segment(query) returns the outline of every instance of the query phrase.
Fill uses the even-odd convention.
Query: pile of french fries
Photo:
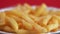
[[[35,9],[33,9],[29,4],[25,3],[24,5],[20,5],[20,4],[15,7],[14,9],[3,12],[0,12],[0,31],[10,32],[18,34],[45,34],[49,32],[55,32],[59,29],[60,21],[60,10],[55,10],[57,11],[52,10],[48,10],[46,5],[43,3],[42,5],[38,6],[37,5]]]

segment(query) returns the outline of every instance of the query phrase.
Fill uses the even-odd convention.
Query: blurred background
[[[27,3],[31,5],[40,5],[42,3],[46,3],[48,7],[49,6],[56,7],[60,8],[60,0],[0,0],[0,8],[2,8],[12,6],[16,5],[20,3],[21,4]]]

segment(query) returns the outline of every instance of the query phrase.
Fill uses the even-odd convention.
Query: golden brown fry
[[[56,29],[54,29],[50,32],[55,32],[59,29],[57,27]]]
[[[45,16],[42,16],[42,18],[41,16],[37,22],[39,25],[44,26],[42,23]]]
[[[58,19],[60,25],[60,16],[54,15],[54,18]]]
[[[49,10],[44,10],[42,14],[40,15],[43,16],[47,16],[49,14]]]
[[[39,33],[35,31],[32,31],[21,29],[16,33],[19,34],[47,34],[45,33]]]
[[[33,15],[29,15],[33,20],[37,22],[39,19],[40,18]]]
[[[12,15],[16,15],[20,17],[21,17],[21,16],[20,12],[22,12],[14,9],[9,12],[10,13],[14,14]]]
[[[31,30],[33,29],[33,26],[29,23],[24,20],[22,20],[22,22],[26,29]]]
[[[54,29],[58,28],[59,24],[57,19],[53,19],[53,20],[52,24],[47,25],[48,32],[49,31],[50,31]]]
[[[47,25],[49,21],[52,17],[51,15],[46,15],[48,16],[45,16],[42,22],[43,25]]]
[[[26,3],[23,5],[29,9],[32,9],[30,5]]]
[[[21,29],[17,31],[17,34],[28,34],[28,31],[23,29]]]
[[[19,27],[18,26],[17,22],[15,21],[16,20],[10,17],[6,16],[6,18],[9,22],[9,23],[14,30],[15,31],[17,31]]]
[[[26,3],[25,3],[23,7],[22,8],[24,12],[24,13],[28,14],[32,9],[31,6]]]
[[[18,4],[15,9],[15,10],[20,11],[24,10],[22,9],[22,5],[20,4]]]
[[[35,14],[35,16],[40,16],[46,9],[47,8],[45,4],[44,3],[41,5],[42,6],[38,8]]]
[[[39,25],[35,23],[33,26],[35,30],[36,28],[36,32],[37,31],[41,33],[46,33],[47,31],[47,29],[46,28]]]
[[[8,26],[5,26],[3,29],[4,31],[9,32],[14,32],[12,28]]]
[[[0,12],[0,26],[3,25],[5,25],[5,20],[6,14],[4,12]]]
[[[10,15],[10,17],[14,18],[17,22],[21,22],[21,18],[19,18],[19,17],[14,15]]]

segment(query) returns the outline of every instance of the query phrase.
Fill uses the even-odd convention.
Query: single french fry
[[[40,34],[48,34],[46,33],[37,33]]]
[[[17,16],[13,15],[9,16],[13,18],[17,21],[19,28],[23,28],[22,19]]]
[[[32,9],[31,6],[26,3],[25,3],[23,7],[22,8],[24,12],[24,13],[28,14]]]
[[[20,13],[18,13],[22,11],[22,7],[19,3],[14,9],[4,12],[8,15],[17,15],[15,14],[20,15]]]
[[[60,25],[60,16],[54,15],[54,18],[58,19]]]
[[[43,25],[47,25],[49,21],[52,17],[53,16],[49,15],[45,17],[42,22]]]
[[[29,15],[33,20],[37,22],[39,19],[40,18],[33,15]]]
[[[32,9],[30,5],[26,3],[23,5],[29,9]]]
[[[45,11],[41,14],[41,16],[45,16],[48,15],[49,11],[50,10],[45,9],[47,10],[43,10]]]
[[[23,6],[23,11],[25,14],[29,14],[31,10],[31,9],[24,7]]]
[[[41,16],[37,22],[39,25],[44,26],[42,23],[43,20],[45,16],[42,16],[42,18]]]
[[[14,18],[17,22],[21,22],[21,18],[19,18],[19,17],[14,15],[10,15],[10,17]]]
[[[54,29],[50,32],[55,32],[59,29],[57,27],[56,29]]]
[[[6,14],[4,12],[0,12],[0,26],[3,25],[5,25],[5,18]]]
[[[59,24],[58,25],[58,20],[57,19],[53,19],[53,23],[52,21],[53,24],[51,24],[47,25],[48,32],[49,31],[50,31],[54,29],[58,28]]]
[[[33,26],[35,30],[36,28],[36,32],[37,31],[41,33],[46,33],[47,31],[47,29],[46,28],[39,25],[35,23]]]
[[[8,26],[5,26],[3,29],[4,31],[9,32],[14,32],[12,28]]]
[[[28,34],[28,31],[23,29],[21,29],[17,31],[17,34]]]
[[[40,16],[43,12],[44,11],[45,11],[47,7],[46,6],[44,3],[41,5],[42,6],[38,8],[36,14],[35,12],[35,16]]]
[[[19,27],[18,26],[17,22],[15,21],[16,20],[10,17],[6,16],[6,18],[9,22],[12,28],[16,31],[17,31]]]
[[[24,20],[22,20],[22,22],[26,29],[31,30],[33,29],[33,26],[29,23]]]
[[[15,7],[17,10],[21,10],[22,6],[23,5],[19,4]]]
[[[20,11],[21,13],[21,11],[14,9],[12,11],[11,9],[9,13],[8,11],[8,13],[21,17]]]

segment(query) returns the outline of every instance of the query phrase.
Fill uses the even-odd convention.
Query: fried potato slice
[[[49,31],[50,31],[54,29],[58,28],[59,24],[57,19],[53,19],[53,20],[52,24],[47,25],[48,32]]]
[[[39,21],[39,17],[37,17],[33,15],[29,15],[35,22]]]
[[[52,17],[51,15],[46,15],[48,16],[45,16],[42,22],[43,25],[47,25],[50,20]]]
[[[21,29],[17,31],[17,34],[28,34],[28,30]]]
[[[3,29],[4,31],[9,32],[14,32],[14,31],[11,27],[7,26],[6,25]]]
[[[0,26],[5,25],[5,20],[6,14],[4,12],[0,12]]]
[[[11,26],[14,30],[15,31],[17,31],[19,27],[18,26],[17,22],[15,21],[16,20],[10,17],[6,16],[6,18],[9,22]]]
[[[37,10],[35,14],[35,16],[40,16],[46,9],[47,8],[45,4],[43,3]]]
[[[33,26],[35,30],[36,28],[36,32],[37,31],[41,33],[46,33],[47,31],[47,29],[46,28],[39,25],[35,23]]]
[[[33,29],[33,26],[31,24],[24,20],[22,20],[22,22],[26,29],[31,30]]]

